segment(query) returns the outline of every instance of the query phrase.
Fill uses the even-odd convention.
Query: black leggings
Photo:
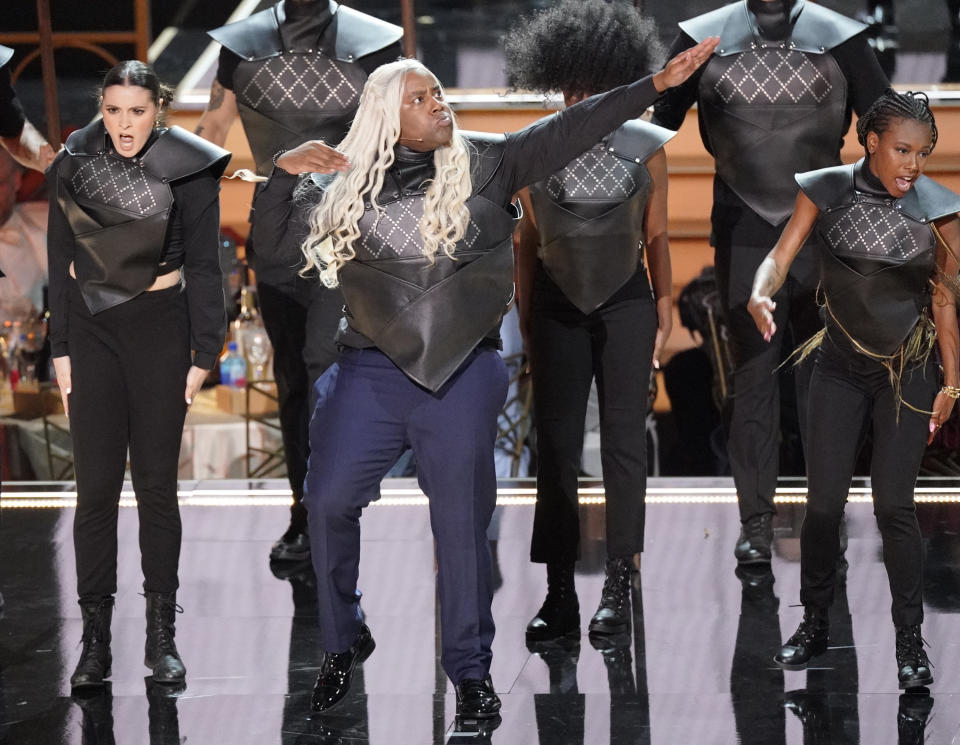
[[[606,498],[606,544],[609,557],[631,556],[643,550],[647,466],[646,419],[653,348],[658,325],[657,310],[649,290],[632,299],[612,300],[586,316],[541,278],[534,296],[532,367],[538,452],[537,495],[531,553],[532,562],[576,561],[580,550],[578,479],[582,453],[586,408],[592,380],[596,378],[600,410],[601,458]]]
[[[178,462],[186,405],[184,398],[187,372],[191,364],[187,301],[179,286],[143,294],[92,316],[87,309],[75,281],[71,285],[68,334],[72,384],[69,418],[73,441],[78,498],[74,524],[74,538],[79,595],[82,602],[115,594],[117,587],[117,537],[118,509],[129,446],[131,476],[138,506],[141,559],[145,591],[172,592],[178,588],[178,565],[181,542],[181,524],[177,499]]]
[[[913,501],[916,478],[925,451],[930,414],[918,413],[902,403],[899,409],[886,367],[850,349],[844,340],[834,344],[828,335],[818,353],[810,386],[807,441],[808,501],[801,532],[801,602],[806,606],[828,608],[833,600],[840,525],[858,453],[867,427],[873,431],[871,470],[874,512],[882,539],[883,555],[892,597],[892,614],[895,625],[920,624],[923,618],[921,538]],[[939,384],[939,373],[932,358],[926,365],[908,369],[902,375],[902,398],[918,409],[930,410]]]

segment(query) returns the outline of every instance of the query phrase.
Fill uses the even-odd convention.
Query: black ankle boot
[[[547,562],[547,595],[544,602],[534,618],[526,626],[526,641],[531,642],[545,641],[562,637],[571,638],[579,638],[580,628],[579,605],[574,583],[574,562]]]
[[[175,616],[177,611],[183,612],[176,602],[176,593],[145,592],[146,603],[146,639],[144,665],[152,669],[154,683],[181,683],[185,680],[186,670],[177,650],[175,642]]]
[[[631,558],[627,557],[612,558],[606,561],[606,576],[599,606],[589,624],[589,633],[594,634],[618,634],[627,631],[630,626],[630,584]]]
[[[781,648],[774,658],[775,663],[781,668],[787,670],[805,670],[812,657],[823,654],[827,650],[829,638],[829,622],[827,610],[806,606],[804,613],[804,617],[797,630]]]
[[[896,626],[896,659],[898,668],[899,688],[908,689],[931,685],[933,681],[930,662],[924,648],[924,641],[921,635],[921,628],[919,624],[913,625]]]
[[[83,622],[82,650],[80,659],[70,680],[72,688],[82,688],[104,685],[104,681],[112,674],[112,659],[110,647],[111,639],[111,624],[114,599],[110,596],[94,601],[81,601],[80,605]]]
[[[765,513],[753,517],[742,523],[741,530],[734,552],[739,565],[764,564],[769,564],[772,556],[773,529],[772,525],[773,513]]]

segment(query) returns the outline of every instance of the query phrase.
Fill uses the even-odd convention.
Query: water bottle
[[[221,384],[237,388],[246,388],[246,361],[238,352],[238,345],[234,340],[228,343],[228,351],[220,358],[220,376]]]

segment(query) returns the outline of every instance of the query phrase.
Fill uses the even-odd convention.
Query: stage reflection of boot
[[[774,592],[775,578],[770,565],[738,565],[735,571],[735,576],[740,580],[742,589],[741,600],[741,613],[757,613],[776,612],[779,608],[779,599]]]
[[[115,745],[112,688],[111,683],[107,682],[100,687],[77,689],[72,696],[72,700],[82,711],[81,729],[81,745]]]
[[[501,725],[502,721],[500,714],[488,719],[473,719],[455,718],[454,727],[447,742],[452,743],[469,743],[473,745],[492,745],[492,733]]]
[[[543,745],[583,745],[585,697],[579,692],[577,680],[577,667],[580,651],[580,640],[562,638],[551,642],[528,642],[528,649],[541,658],[548,668],[549,684],[549,693],[538,693],[534,695],[535,711],[539,741]]]
[[[596,635],[590,635],[591,645],[601,653],[607,671],[608,681],[611,697],[625,695],[629,696],[636,695],[637,690],[633,673],[631,648],[632,636],[629,632],[620,634]]]
[[[784,699],[784,706],[795,714],[802,724],[804,745],[837,745],[833,738],[827,694],[803,690],[786,692]]]
[[[153,681],[152,676],[146,676],[145,681],[146,692],[148,703],[148,717],[149,739],[150,745],[180,745],[179,722],[177,707],[177,697],[186,690],[186,684],[159,684]]]
[[[897,718],[898,738],[898,745],[923,745],[925,737],[925,728],[933,706],[934,700],[927,689],[916,689],[915,692],[901,694],[899,698],[899,706]]]

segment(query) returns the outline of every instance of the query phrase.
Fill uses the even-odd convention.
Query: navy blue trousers
[[[345,350],[340,359],[316,383],[317,402],[310,427],[310,454],[304,494],[317,585],[321,646],[330,653],[349,649],[362,623],[358,588],[361,511],[379,496],[380,482],[407,446],[415,452],[419,484],[429,499],[431,524],[436,543],[442,634],[441,664],[455,685],[466,678],[483,678],[489,673],[493,635],[491,561],[486,533],[496,501],[494,454],[498,414],[504,402],[508,383],[506,368],[496,349],[476,349],[452,378],[435,394],[415,384],[378,349]]]

